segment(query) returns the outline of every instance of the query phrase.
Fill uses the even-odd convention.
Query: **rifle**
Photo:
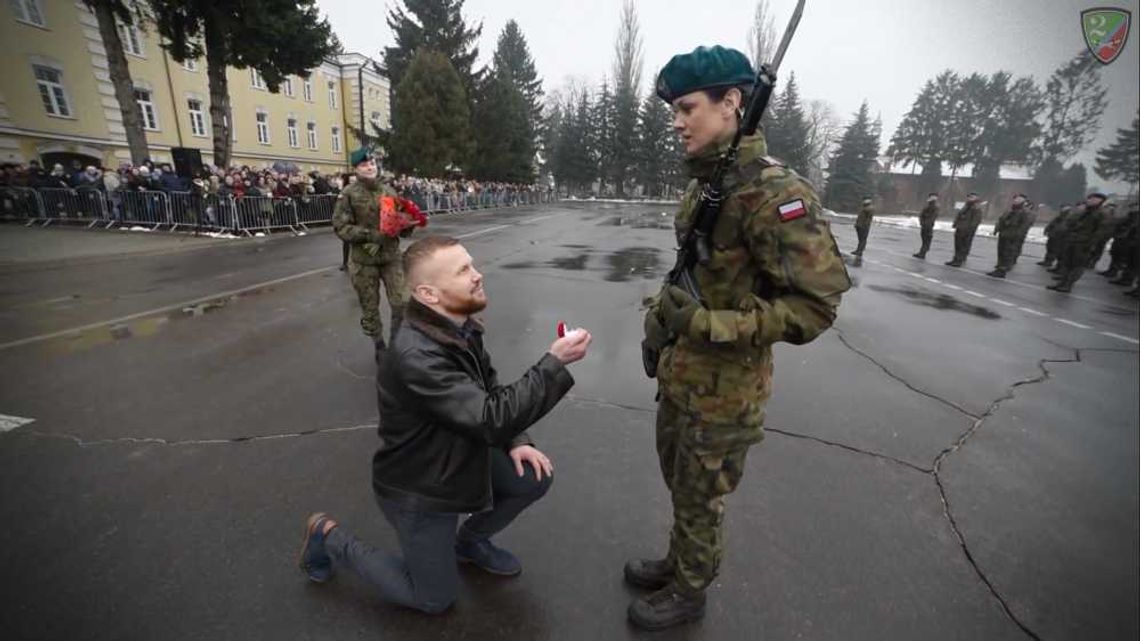
[[[666,276],[665,285],[677,285],[696,300],[701,300],[699,285],[693,273],[694,264],[707,265],[710,259],[710,237],[719,216],[723,200],[722,188],[725,175],[736,161],[741,138],[754,134],[772,96],[776,80],[776,74],[802,16],[805,0],[798,0],[797,4],[771,63],[761,65],[754,80],[749,100],[731,144],[719,160],[710,179],[703,185],[696,207],[696,213],[676,251],[676,262]],[[661,348],[643,343],[643,365],[648,376],[654,379]],[[672,343],[677,337],[671,337],[665,345]]]

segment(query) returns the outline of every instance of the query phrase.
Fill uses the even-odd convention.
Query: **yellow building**
[[[81,0],[10,0],[0,6],[0,67],[6,71],[0,75],[0,162],[25,163],[34,159],[47,163],[74,159],[113,168],[130,159],[120,109],[109,75],[107,58],[94,15]],[[360,143],[351,133],[354,128],[373,134],[372,122],[382,129],[390,127],[389,84],[373,60],[359,54],[345,54],[312,70],[307,78],[292,75],[275,94],[269,92],[256,70],[230,68],[227,73],[233,123],[232,164],[258,167],[289,160],[305,170],[344,171],[349,153]],[[212,163],[212,134],[205,58],[178,64],[164,51],[154,26],[119,26],[152,160],[171,163],[171,147],[200,148],[205,163]]]

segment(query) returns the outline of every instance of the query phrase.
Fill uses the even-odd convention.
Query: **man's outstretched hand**
[[[549,352],[565,365],[578,361],[585,357],[592,338],[589,332],[584,329],[576,329],[569,332],[563,337],[558,339],[551,345]]]

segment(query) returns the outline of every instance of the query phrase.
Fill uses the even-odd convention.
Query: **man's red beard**
[[[462,301],[443,304],[445,310],[449,313],[459,315],[470,316],[483,310],[487,305],[487,301],[485,298],[480,300],[472,296]]]

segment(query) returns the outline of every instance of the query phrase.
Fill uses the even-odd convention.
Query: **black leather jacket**
[[[409,508],[437,512],[475,512],[491,505],[490,460],[492,446],[507,448],[530,442],[524,430],[548,413],[573,385],[573,379],[562,363],[548,353],[516,382],[501,387],[482,343],[482,326],[472,320],[461,328],[413,299],[407,303],[402,324],[381,363],[377,377],[381,446],[373,457],[373,489],[378,495],[397,501]]]

